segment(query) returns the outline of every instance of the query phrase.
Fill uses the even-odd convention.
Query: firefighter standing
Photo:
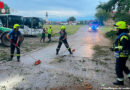
[[[70,53],[71,55],[72,53],[67,41],[67,34],[65,30],[66,29],[65,26],[62,26],[61,29],[60,33],[59,31],[60,35],[59,42],[58,46],[56,50],[56,54],[57,56],[61,47],[62,43],[64,43],[64,44]]]
[[[49,25],[48,34],[49,43],[51,40],[52,33],[52,29],[51,25]]]
[[[13,30],[11,31],[7,34],[7,38],[8,38],[11,44],[10,47],[10,53],[11,53],[9,61],[12,61],[14,55],[15,47],[17,50],[17,55],[16,53],[17,59],[17,61],[20,62],[20,47],[19,49],[20,45],[20,40],[21,32],[19,30],[20,25],[19,24],[15,24],[13,27]]]
[[[46,32],[45,28],[43,28],[42,35],[40,41],[41,43],[42,39],[44,43],[45,41],[46,35],[45,37]]]
[[[128,50],[129,52],[129,38],[127,33],[129,32],[127,28],[126,22],[122,21],[118,21],[120,22],[117,22],[115,26],[116,26],[118,31],[117,33],[118,37],[116,38],[115,43],[113,48],[110,49],[113,51],[115,51],[116,63],[116,70],[117,80],[114,82],[112,83],[115,85],[124,85],[124,79],[123,70],[127,75],[127,76],[129,79],[130,81],[130,71],[126,65],[127,60],[129,55]]]

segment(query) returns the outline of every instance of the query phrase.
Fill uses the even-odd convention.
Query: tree
[[[107,12],[112,12],[114,9],[116,12],[114,15],[113,20],[117,21],[121,20],[126,21],[130,26],[130,19],[129,21],[130,15],[129,13],[130,9],[130,0],[110,0],[106,3],[99,3],[101,4],[97,6],[97,9],[102,9],[106,11]]]
[[[5,14],[10,14],[10,9],[8,5],[4,3],[4,8],[6,12]],[[1,7],[0,10],[0,14],[2,14],[1,11]]]
[[[69,17],[67,21],[76,21],[76,18],[72,16],[73,17]]]
[[[110,0],[109,2],[105,3],[100,3],[97,7],[97,9],[102,9],[107,11],[108,12],[113,11],[111,10],[115,9],[115,7],[116,3],[120,0]]]
[[[99,9],[95,15],[95,17],[96,17],[98,21],[101,26],[105,24],[103,22],[109,19],[110,15],[111,16],[109,12],[107,12],[104,10],[103,9]]]
[[[118,21],[123,21],[127,22],[128,25],[130,25],[130,14],[125,12],[119,13],[120,12],[116,13],[114,17],[113,16],[113,20],[117,22]]]
[[[100,3],[97,7],[97,9],[103,9],[107,11],[108,12],[109,12],[116,9],[118,13],[119,12],[125,12],[123,11],[128,12],[130,9],[130,0],[110,0],[106,3]],[[115,9],[115,7],[116,7],[116,8]]]

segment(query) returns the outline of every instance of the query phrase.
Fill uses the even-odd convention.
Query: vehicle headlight
[[[91,30],[91,27],[89,27],[89,30]]]

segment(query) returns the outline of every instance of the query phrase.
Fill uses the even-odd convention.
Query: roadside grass
[[[107,56],[109,54],[104,50],[101,48],[107,48],[107,46],[103,46],[105,47],[97,45],[94,47],[95,52],[94,57],[96,58],[100,56]]]
[[[101,29],[99,31],[103,33],[103,35],[104,33],[106,37],[113,41],[113,39],[114,41],[117,36],[116,35],[117,32],[115,28],[111,26],[103,26],[99,28]],[[129,29],[129,36],[130,34],[130,27]]]
[[[70,35],[74,34],[75,33],[79,30],[82,25],[65,25],[67,34]],[[62,25],[51,25],[52,27],[53,33],[53,36],[58,36],[59,36],[59,34],[55,34],[55,35],[54,34],[55,33],[60,31]],[[44,25],[44,27],[49,29],[49,25]]]
[[[114,30],[116,29],[111,26],[103,26],[101,27],[100,28],[100,32],[104,34],[105,37],[111,39],[109,40],[114,41],[116,37],[116,32],[118,31]]]
[[[7,60],[10,58],[6,57],[10,55],[5,51],[3,50],[0,50],[1,54],[0,52],[0,61]]]
[[[113,30],[114,31],[116,30],[111,26],[104,26],[100,27],[100,30],[98,30],[104,33],[108,32]]]

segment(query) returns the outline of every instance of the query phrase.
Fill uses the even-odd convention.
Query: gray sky
[[[13,14],[17,14],[25,16],[34,16],[43,17],[45,16],[45,12],[48,11],[49,15],[49,17],[67,17],[71,16],[80,17],[89,17],[94,16],[94,14],[96,11],[96,7],[99,3],[100,2],[106,2],[110,0],[1,0],[3,1],[7,4],[8,4],[11,9],[11,12],[13,12]]]

